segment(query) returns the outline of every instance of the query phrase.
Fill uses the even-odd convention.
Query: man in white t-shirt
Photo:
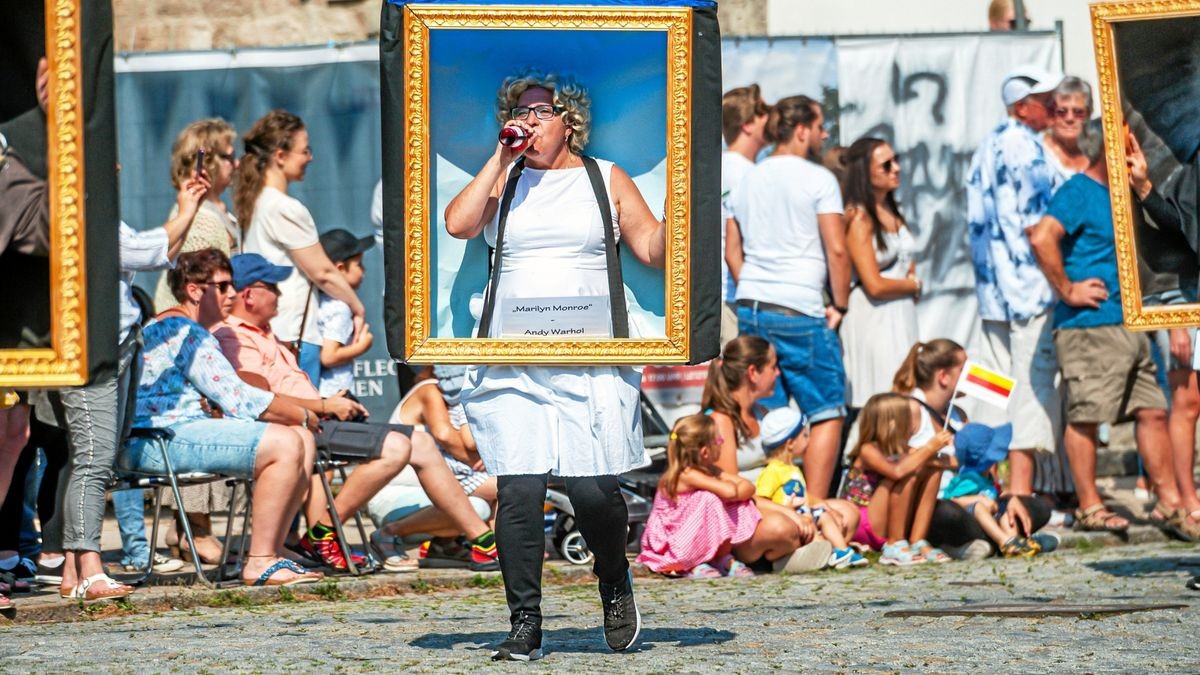
[[[843,204],[839,186],[833,174],[814,160],[826,135],[821,107],[807,96],[793,96],[777,101],[766,129],[767,141],[775,144],[774,152],[747,172],[734,194],[733,209],[740,228],[744,258],[736,292],[739,333],[761,336],[771,342],[777,353],[780,375],[774,396],[763,401],[767,408],[782,407],[792,397],[812,423],[810,447],[804,464],[811,499],[819,501],[827,497],[837,458],[845,410],[845,378],[840,344],[835,330],[848,309],[850,266],[842,223]],[[824,295],[827,285],[833,303],[826,305]]]
[[[733,193],[744,176],[754,165],[756,157],[765,145],[764,131],[769,110],[762,98],[757,83],[746,87],[735,88],[724,94],[722,104],[722,132],[727,148],[722,157],[721,173],[722,237],[722,277],[723,285],[720,341],[722,345],[737,336],[737,319],[734,307],[736,286],[744,258],[740,229],[732,209]]]

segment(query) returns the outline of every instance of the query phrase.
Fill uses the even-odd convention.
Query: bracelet
[[[831,304],[830,306],[841,314],[844,315],[848,314],[848,307],[842,307],[835,304]]]
[[[307,409],[302,407],[302,411],[303,415],[302,422],[303,427],[307,429],[309,426],[310,413]]]

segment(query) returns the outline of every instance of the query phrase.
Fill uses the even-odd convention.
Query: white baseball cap
[[[1063,79],[1063,74],[1044,70],[1035,66],[1022,66],[1010,72],[1005,78],[1002,85],[1002,98],[1005,106],[1010,106],[1031,95],[1047,93],[1054,90]]]
[[[766,415],[760,423],[760,437],[764,450],[770,451],[782,445],[802,431],[807,422],[806,416],[801,412],[789,407],[773,409]]]

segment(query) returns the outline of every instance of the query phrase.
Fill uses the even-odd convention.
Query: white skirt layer
[[[617,475],[645,463],[639,398],[641,369],[625,366],[567,367],[500,365],[471,367],[466,373],[461,398],[480,454],[490,475],[553,474],[561,476]]]

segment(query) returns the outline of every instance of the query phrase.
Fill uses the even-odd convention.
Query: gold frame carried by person
[[[1151,198],[1170,207],[1168,213],[1185,214],[1190,208],[1176,209],[1178,191],[1194,190],[1200,165],[1195,148],[1200,144],[1200,50],[1196,46],[1200,28],[1200,0],[1151,0],[1127,2],[1102,2],[1091,6],[1106,159],[1108,167],[1118,270],[1125,325],[1133,331],[1200,326],[1200,305],[1196,301],[1198,246],[1186,236],[1187,227],[1154,221]],[[1138,196],[1131,177],[1127,154],[1135,149],[1147,159],[1149,183],[1155,193]],[[1179,170],[1193,164],[1192,173]],[[1197,217],[1193,203],[1190,220]],[[1190,188],[1182,184],[1187,179],[1193,183]]]

